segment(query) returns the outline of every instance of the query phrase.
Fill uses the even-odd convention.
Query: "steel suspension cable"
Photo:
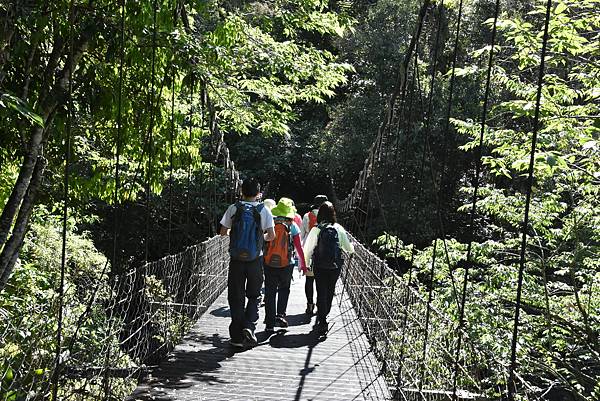
[[[423,176],[425,165],[427,142],[429,137],[433,110],[432,111],[433,97],[435,87],[439,45],[440,45],[441,23],[442,20],[440,15],[437,26],[435,44],[434,42],[433,63],[431,74],[430,89],[428,102],[427,117],[425,128],[425,134],[421,167],[421,181],[423,181]],[[421,391],[423,383],[424,367],[426,357],[429,338],[429,330],[431,311],[431,305],[433,294],[435,266],[436,261],[437,237],[434,241],[433,253],[430,271],[430,278],[424,329],[424,336],[422,352],[421,371],[421,377],[419,383],[419,388]],[[440,14],[444,6],[444,0],[439,3]]]
[[[422,92],[420,82],[420,75],[418,65],[419,51],[418,40],[415,47],[415,55],[413,72],[414,76],[415,87],[412,92],[414,97],[415,88],[419,95],[421,110],[424,110],[423,103]],[[408,316],[408,305],[407,305],[404,312],[401,347],[401,352],[400,361],[404,360],[407,336]],[[400,387],[402,383],[403,367],[402,363],[400,363],[396,375],[396,393],[400,392]],[[405,296],[407,300],[412,285],[413,275],[413,269],[409,267],[408,271],[409,275],[407,281]],[[411,250],[410,266],[412,267],[416,253],[416,247],[414,243]],[[420,199],[423,187],[423,180],[419,180],[418,199]],[[425,15],[423,14],[418,32],[420,38]],[[412,107],[413,101],[411,97],[411,109],[409,112],[409,118],[412,118]],[[417,211],[417,221],[422,209],[420,207]],[[407,130],[407,140],[405,150],[408,148],[408,139],[409,130]],[[403,157],[404,161],[406,165],[407,156],[405,151]],[[418,234],[417,229],[415,224],[414,234],[416,238]],[[397,242],[397,248],[399,245]]]
[[[168,254],[171,254],[172,225],[173,194],[173,180],[174,162],[173,158],[174,154],[174,145],[173,147],[175,131],[175,114],[174,110],[175,106],[175,80],[176,71],[174,59],[174,54],[173,57],[172,75],[171,98],[171,128],[169,138],[169,186],[168,190],[169,196],[168,225]],[[174,20],[174,26],[176,21]]]
[[[122,148],[123,125],[122,106],[125,41],[125,28],[126,0],[120,0],[120,45],[118,83],[117,106],[117,134],[115,142],[115,168],[114,172],[115,186],[113,194],[113,205],[114,209],[113,218],[113,247],[111,267],[113,272],[117,271],[119,265],[117,256],[119,240],[118,241],[120,207],[119,198],[119,192],[121,184],[120,169],[120,160]],[[103,380],[104,400],[110,399],[110,385],[109,368],[111,353],[111,348],[108,346],[104,360],[104,371]],[[108,311],[109,323],[109,336],[112,330],[112,324],[113,310]]]
[[[391,231],[386,214],[384,204],[384,200],[378,189],[379,175],[382,163],[385,172],[391,171],[390,158],[397,164],[398,151],[400,144],[400,117],[404,115],[407,102],[406,96],[408,85],[408,76],[411,64],[412,54],[409,52],[404,63],[404,71],[401,91],[400,96],[401,102],[397,120],[397,132],[395,136],[396,142],[396,148],[393,154],[389,152],[384,152],[384,163],[378,162],[375,171],[371,177],[371,183],[373,188],[373,192],[385,227],[385,245],[389,244]],[[392,346],[388,338],[385,348],[383,358],[382,374],[385,374],[388,368],[387,359]],[[377,153],[380,157],[386,146],[385,140],[388,136],[384,135],[380,140]],[[393,304],[397,281],[393,279],[391,288],[389,292],[390,300],[390,305]],[[416,61],[418,57],[418,45],[419,33],[413,47]],[[399,248],[398,233],[396,233],[395,259]],[[382,285],[377,296],[383,300],[384,295],[383,291],[384,287]],[[380,273],[382,279],[384,279],[384,272],[383,267]],[[392,124],[387,125],[388,132],[392,130]],[[386,173],[386,177],[391,181],[391,174]],[[413,70],[412,86],[415,83]],[[403,354],[404,349],[402,344],[400,353]],[[399,365],[397,372],[401,372],[401,365]],[[407,319],[407,313],[403,316]],[[394,115],[392,110],[391,119]],[[400,360],[404,359],[401,355]],[[412,105],[412,98],[410,102]]]
[[[115,168],[114,172],[115,186],[113,194],[113,203],[114,207],[113,222],[113,238],[112,267],[113,271],[117,268],[118,264],[117,258],[119,222],[119,192],[121,184],[121,170],[120,162],[122,147],[123,125],[122,105],[123,89],[123,83],[125,44],[125,28],[126,0],[120,0],[120,45],[118,81],[117,108],[117,134],[115,142]]]
[[[384,120],[379,127],[374,141],[369,150],[369,154],[361,171],[358,181],[347,197],[341,203],[342,207],[339,209],[344,213],[354,208],[355,199],[359,200],[367,185],[370,177],[370,173],[374,170],[374,162],[380,156],[374,153],[380,145],[387,128],[393,120],[394,113],[393,112],[396,99],[401,93],[406,84],[407,71],[410,63],[412,51],[415,47],[422,28],[422,21],[425,14],[430,3],[430,0],[424,0],[420,8],[418,20],[419,21],[417,34],[412,37],[407,50],[406,56],[397,72],[396,77],[397,84],[388,101]]]
[[[442,167],[440,173],[440,179],[441,179],[440,188],[442,187],[441,183],[444,183],[447,157],[447,144],[450,128],[450,119],[452,114],[454,89],[455,86],[456,70],[461,32],[461,26],[463,14],[463,0],[459,0],[459,7],[457,19],[457,23],[452,60],[451,75],[450,79],[448,99],[443,131],[444,132],[442,150]]]
[[[154,103],[156,94],[155,82],[156,64],[157,32],[157,10],[158,12],[157,0],[153,0],[152,4],[153,12],[152,52],[151,61],[151,72],[150,117],[150,121],[148,133],[148,151],[147,168],[145,188],[146,192],[145,243],[144,260],[148,263],[149,255],[150,227],[150,210],[151,188],[152,175],[153,151],[153,134],[155,122],[155,112],[156,107]]]
[[[442,158],[439,175],[440,175],[440,183],[438,186],[433,159],[433,154],[430,143],[430,135],[427,134],[425,140],[425,150],[429,156],[429,161],[432,186],[436,207],[436,213],[438,221],[438,237],[443,241],[443,250],[447,266],[450,268],[451,263],[447,244],[444,213],[442,213],[441,191],[442,185],[445,179],[447,163],[447,154],[448,140],[450,128],[449,124],[453,106],[454,84],[462,18],[463,5],[463,1],[460,0],[458,13],[451,71],[449,94],[448,98],[443,131],[443,141],[441,149]],[[458,297],[455,280],[451,268],[449,271],[449,276],[451,281],[454,298],[458,308],[460,303]],[[435,251],[432,260],[432,270],[430,274],[433,278],[435,268],[436,256]],[[437,249],[436,244],[433,247]]]
[[[487,119],[491,88],[491,79],[496,41],[497,29],[497,22],[499,14],[500,4],[500,0],[496,0],[495,4],[492,31],[490,50],[488,60],[486,80],[479,135],[479,141],[476,153],[476,162],[474,180],[474,187],[471,202],[471,207],[469,223],[470,231],[470,235],[469,242],[467,246],[466,261],[464,268],[463,280],[459,311],[459,325],[457,335],[457,344],[455,354],[455,361],[453,373],[452,398],[454,401],[458,400],[457,390],[460,359],[460,354],[462,350],[462,341],[465,324],[465,311],[468,283],[469,269],[472,257],[472,245],[474,238],[476,208],[480,183],[480,179],[482,164],[482,153],[484,136],[487,124]]]
[[[515,381],[516,367],[516,352],[518,336],[518,331],[524,275],[526,256],[527,241],[529,225],[529,216],[532,193],[536,149],[538,132],[540,127],[540,116],[542,92],[545,74],[545,64],[549,34],[549,29],[552,0],[547,0],[544,24],[544,32],[543,36],[537,87],[530,156],[526,186],[526,195],[524,215],[522,225],[522,235],[520,251],[515,311],[511,348],[508,387],[508,397],[510,401],[515,400],[516,385]]]
[[[186,204],[185,218],[186,236],[186,241],[190,239],[190,234],[189,230],[190,226],[190,202],[191,190],[192,156],[190,151],[193,141],[193,123],[194,105],[193,103],[194,99],[195,77],[193,71],[190,78],[189,120],[188,135],[189,133],[188,144],[188,150],[187,154],[188,158],[187,173]],[[200,199],[203,199],[202,187],[202,183],[204,179],[203,170],[201,167],[200,192]]]
[[[69,29],[69,49],[67,65],[69,70],[69,78],[67,92],[66,138],[64,148],[63,206],[62,211],[62,236],[61,255],[60,276],[58,292],[58,310],[54,369],[52,377],[52,401],[58,400],[58,390],[62,367],[62,363],[61,359],[62,355],[63,329],[65,285],[67,254],[67,235],[68,219],[69,197],[69,172],[71,164],[71,145],[73,104],[74,48],[74,37],[73,26],[75,22],[74,7],[74,2],[71,0],[68,13]]]

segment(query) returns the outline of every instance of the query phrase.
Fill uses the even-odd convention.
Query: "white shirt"
[[[320,228],[318,226],[314,226],[306,238],[303,248],[307,266],[310,266],[310,262],[315,248],[317,244],[318,238],[320,232]],[[349,240],[348,236],[345,230],[342,226],[336,223],[332,226],[337,230],[338,234],[339,242],[341,249],[349,253],[354,253],[354,246]]]

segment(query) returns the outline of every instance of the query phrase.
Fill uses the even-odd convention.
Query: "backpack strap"
[[[258,226],[261,230],[262,232],[261,215],[262,209],[264,208],[264,204],[258,204],[260,205],[252,206],[253,210],[253,215]]]
[[[329,226],[333,227],[334,225],[331,223],[326,222],[318,224],[315,226],[321,230],[328,227]]]
[[[285,227],[288,238],[288,250],[290,257],[292,257],[294,253],[294,248],[293,239],[291,233],[291,226],[293,222],[286,219],[277,219],[276,224],[281,224]]]
[[[263,233],[262,224],[261,213],[264,207],[264,204],[260,203],[260,204],[256,206],[252,206],[253,210],[253,214],[257,228],[257,249],[259,249],[263,247],[264,240]]]
[[[239,219],[243,212],[243,204],[241,201],[237,201],[234,205],[236,209],[232,217],[232,221],[237,221],[237,219]]]

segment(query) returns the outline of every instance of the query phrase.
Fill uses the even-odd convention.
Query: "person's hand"
[[[306,275],[307,271],[306,265],[305,264],[301,264],[299,267],[299,271],[302,272],[303,275]]]

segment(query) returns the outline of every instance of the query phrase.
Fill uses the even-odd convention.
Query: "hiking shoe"
[[[252,330],[248,328],[244,328],[243,331],[244,338],[245,338],[247,342],[251,345],[255,345],[259,342],[258,341],[253,331],[254,330]]]
[[[307,303],[307,307],[305,313],[309,315],[312,315],[314,313],[314,309],[315,305],[312,303]]]
[[[328,329],[328,322],[324,320],[322,321],[317,322],[316,327],[317,332],[322,335],[327,333]]]
[[[275,319],[275,324],[281,327],[286,328],[288,327],[288,323],[285,317],[286,316],[276,316]]]
[[[233,341],[234,340],[229,340],[229,344],[232,346],[236,347],[237,348],[241,348],[245,345],[241,342]]]

